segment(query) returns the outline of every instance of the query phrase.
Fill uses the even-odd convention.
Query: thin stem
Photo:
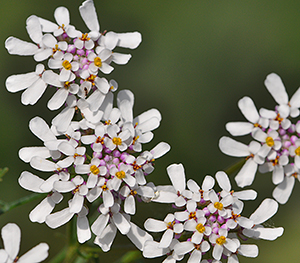
[[[10,202],[5,202],[1,201],[0,204],[0,215],[13,209],[14,208],[24,204],[28,203],[32,201],[46,196],[46,194],[39,194],[35,193],[21,198],[17,200]]]
[[[225,170],[225,172],[228,176],[229,175],[233,173],[237,170],[241,168],[244,164],[246,161],[247,160],[243,159],[242,160],[234,164]]]
[[[9,169],[6,167],[4,168],[0,168],[0,183],[2,181],[2,177],[7,173]]]

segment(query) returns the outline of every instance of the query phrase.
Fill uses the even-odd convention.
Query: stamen
[[[300,156],[300,146],[295,150],[295,154],[299,156]]]
[[[98,57],[97,56],[94,60],[94,62],[95,66],[100,67],[102,66],[102,62],[100,58]]]
[[[93,165],[90,167],[90,171],[95,175],[99,174],[100,170],[99,169],[96,165]]]
[[[116,145],[121,145],[122,143],[122,142],[121,138],[117,137],[114,137],[112,140],[112,142]]]
[[[272,137],[267,137],[266,140],[266,144],[270,147],[274,146],[274,141]]]
[[[121,179],[125,178],[125,172],[123,171],[117,171],[119,172],[115,172],[117,173],[115,174],[117,178]]]
[[[64,60],[62,64],[63,67],[67,70],[71,70],[72,66],[70,62],[68,60]]]
[[[204,228],[203,224],[199,223],[196,227],[196,229],[199,233],[203,233],[205,230],[205,226]]]
[[[226,237],[222,236],[221,235],[218,239],[217,237],[216,243],[219,245],[223,245],[226,241]]]
[[[219,202],[215,202],[214,205],[215,208],[219,210],[222,210],[223,208],[223,204]]]

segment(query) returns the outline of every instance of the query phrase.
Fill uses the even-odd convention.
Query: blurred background
[[[130,52],[133,56],[127,67],[115,65],[115,69],[108,79],[114,78],[119,82],[119,89],[131,89],[135,95],[135,116],[150,108],[158,108],[164,117],[160,127],[155,132],[154,140],[143,149],[150,149],[160,141],[167,141],[173,147],[168,154],[156,161],[156,170],[147,179],[158,184],[170,184],[165,168],[172,163],[184,163],[187,179],[194,178],[200,185],[206,174],[214,175],[217,171],[226,169],[239,160],[221,154],[218,148],[219,137],[230,134],[225,130],[225,124],[230,121],[245,120],[237,107],[238,100],[246,95],[252,98],[258,108],[263,107],[273,109],[275,103],[263,84],[265,77],[272,72],[279,73],[291,97],[300,84],[300,36],[299,32],[300,18],[300,2],[288,0],[234,1],[164,0],[141,1],[135,0],[126,0],[102,1],[94,0],[101,26],[101,31],[129,32],[138,31],[142,33],[144,39],[138,49],[123,52]],[[17,180],[22,171],[27,170],[39,174],[18,158],[18,150],[23,146],[41,145],[40,141],[28,129],[28,121],[35,116],[42,116],[49,124],[57,112],[48,111],[46,104],[53,91],[49,90],[35,106],[23,106],[20,102],[21,93],[11,94],[5,88],[5,79],[10,75],[34,71],[36,62],[30,57],[10,56],[4,48],[4,42],[7,37],[14,36],[30,42],[25,27],[26,18],[33,14],[54,21],[53,14],[56,7],[64,5],[71,11],[71,23],[83,32],[87,30],[77,10],[82,1],[78,0],[67,1],[11,0],[1,2],[0,17],[1,31],[0,40],[2,44],[0,70],[0,104],[1,122],[0,167],[9,167],[9,172],[0,184],[0,200],[12,201],[31,193],[19,187]],[[283,226],[285,230],[284,235],[274,242],[258,241],[260,253],[256,259],[240,258],[240,262],[290,262],[299,258],[300,213],[299,204],[299,186],[297,181],[291,198],[267,224],[274,226]],[[50,246],[50,259],[59,251],[64,241],[65,226],[56,231],[52,230],[44,224],[31,223],[28,218],[28,214],[39,201],[35,201],[0,216],[0,228],[9,222],[16,222],[22,229],[21,254],[39,242],[46,241]],[[257,200],[246,202],[244,215],[249,216],[264,198],[271,196],[274,187],[271,181],[271,174],[258,174],[253,185],[259,194]],[[132,221],[141,226],[147,217],[163,219],[168,209],[165,205],[139,205],[137,214]],[[114,249],[103,255],[103,262],[113,262],[125,252],[121,249]],[[115,241],[117,247],[126,246],[129,241],[119,234]],[[140,262],[161,262],[162,258],[151,260],[144,260]],[[250,137],[239,138],[246,143],[250,143]],[[238,189],[232,180],[233,189]]]

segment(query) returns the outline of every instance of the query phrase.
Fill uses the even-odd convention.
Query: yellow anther
[[[114,137],[112,140],[112,142],[116,145],[121,145],[122,143],[122,142],[121,138],[117,137]]]
[[[70,62],[68,60],[64,60],[62,64],[63,67],[67,70],[71,70],[72,66]]]
[[[274,141],[272,137],[267,137],[266,140],[266,144],[270,147],[274,146]]]
[[[220,237],[216,239],[216,243],[219,245],[223,245],[226,241],[226,237],[222,236],[220,236]]]
[[[115,174],[117,178],[121,179],[125,178],[125,172],[123,171],[117,171],[119,172],[115,172],[117,173]]]
[[[219,210],[222,210],[223,208],[223,204],[219,202],[215,202],[214,205],[215,208]]]
[[[87,33],[84,34],[82,34],[81,40],[84,41],[88,41],[91,39],[89,38]]]
[[[101,136],[97,137],[96,141],[95,142],[95,143],[99,143],[104,144],[104,136],[103,139]]]
[[[137,194],[137,191],[135,190],[131,190],[130,193],[133,197],[134,196]]]
[[[106,184],[106,181],[102,187],[101,185],[102,190],[104,191],[108,190],[108,188]]]
[[[99,169],[96,165],[92,165],[90,168],[90,171],[94,174],[96,175],[99,174],[100,170]]]
[[[300,146],[295,150],[295,154],[299,156],[300,156]]]
[[[167,225],[168,230],[169,229],[173,229],[174,224],[175,226],[175,221],[171,221],[173,222],[168,222]]]
[[[95,66],[100,67],[102,66],[102,62],[100,58],[98,57],[97,56],[94,60],[94,62]]]
[[[191,212],[189,215],[189,219],[195,219],[196,221],[196,212]]]
[[[137,136],[133,138],[133,140],[132,145],[136,144],[135,143],[139,138],[139,136]]]
[[[105,121],[105,125],[110,125],[111,124],[111,120],[107,120],[109,121]]]
[[[205,230],[205,226],[204,228],[203,224],[199,223],[198,225],[197,223],[196,229],[199,233],[203,233]]]
[[[68,89],[70,85],[70,82],[66,81],[64,84],[64,88]]]
[[[262,127],[260,124],[256,123],[252,125],[255,127],[263,128]]]

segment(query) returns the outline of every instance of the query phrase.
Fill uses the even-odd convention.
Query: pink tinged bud
[[[87,56],[93,51],[90,50],[86,50],[86,56]]]
[[[119,164],[119,159],[118,158],[114,158],[113,161],[114,164]]]
[[[124,163],[127,158],[128,154],[126,153],[122,153],[120,157],[120,158]]]
[[[223,229],[227,229],[229,228],[225,225],[227,224],[224,224],[220,227]]]
[[[100,166],[105,166],[106,164],[107,163],[103,160],[100,160]]]
[[[69,45],[67,49],[67,52],[75,54],[76,50],[76,47],[73,45]]]
[[[104,160],[106,163],[110,161],[110,156],[106,155],[104,158]]]
[[[295,124],[293,124],[289,127],[288,132],[290,133],[294,133],[296,130]]]
[[[218,234],[219,228],[213,228],[212,232],[215,234]]]
[[[279,129],[279,134],[282,136],[286,134],[286,130],[282,129]]]
[[[290,141],[285,141],[283,145],[286,149],[287,148],[292,145]]]
[[[209,219],[211,222],[215,222],[216,220],[216,216],[212,215]]]
[[[221,224],[225,222],[225,219],[223,217],[219,216],[218,215],[218,219],[217,219],[220,224],[221,222]]]
[[[294,145],[295,143],[298,138],[298,137],[294,135],[290,137],[292,138],[290,140]]]
[[[283,149],[281,153],[281,155],[289,155],[289,151],[287,149]]]
[[[120,157],[121,155],[121,153],[117,150],[116,149],[113,153],[114,157]]]
[[[78,51],[77,49],[77,54],[81,56],[84,56],[85,53],[83,49],[79,49]]]
[[[206,206],[204,209],[203,207],[203,212],[206,214],[204,215],[208,217],[210,214],[210,212]]]

